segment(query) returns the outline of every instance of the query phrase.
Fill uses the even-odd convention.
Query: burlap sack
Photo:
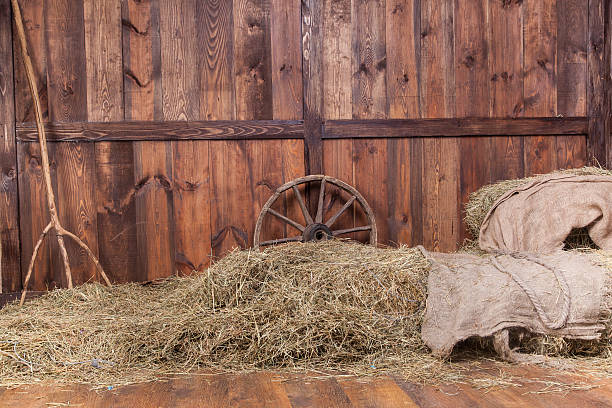
[[[485,218],[480,230],[479,239],[479,247],[486,251],[494,251],[509,252],[522,251],[542,253],[551,253],[563,248],[564,241],[574,228],[588,227],[589,234],[594,243],[602,249],[612,250],[612,178],[605,176],[579,176],[563,174],[547,176],[509,191],[502,196],[492,207]]]
[[[547,255],[504,255],[481,257],[469,254],[454,254],[432,253],[420,248],[433,265],[428,278],[428,292],[425,315],[421,334],[424,341],[437,356],[448,356],[457,342],[474,336],[487,337],[511,328],[523,328],[534,333],[554,335],[582,339],[599,339],[611,312],[612,277],[595,253],[590,254],[564,251]]]

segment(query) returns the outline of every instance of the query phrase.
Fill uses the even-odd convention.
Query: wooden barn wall
[[[256,119],[302,119],[302,92],[299,1],[238,0],[234,1],[157,1],[115,0],[75,2],[71,0],[21,0],[32,56],[40,82],[39,87],[47,117],[54,122],[239,120]],[[204,268],[213,256],[220,256],[235,245],[249,246],[258,212],[275,187],[304,173],[303,146],[302,140],[261,140],[221,141],[196,141],[51,143],[52,178],[56,188],[60,218],[66,228],[77,233],[99,256],[112,281],[147,280],[168,276],[178,268],[184,271]],[[22,254],[21,270],[25,272],[38,235],[49,221],[37,143],[18,143]],[[31,290],[66,285],[54,239],[49,239],[37,261]],[[17,68],[15,84],[16,122],[33,121],[32,103],[22,70]],[[68,243],[74,281],[87,282],[96,272],[83,251]],[[20,56],[15,52],[15,67],[21,67]]]
[[[307,143],[322,121],[337,119],[414,119],[480,117],[503,118],[581,116],[589,115],[589,9],[584,0],[176,0],[19,0],[26,23],[27,35],[46,118],[51,122],[86,122],[305,119]],[[203,267],[235,246],[250,246],[257,213],[274,188],[306,173],[316,149],[304,155],[304,139],[212,140],[50,142],[52,175],[61,221],[92,247],[113,281],[150,280]],[[471,192],[492,181],[584,165],[587,161],[587,135],[555,136],[510,136],[323,139],[320,170],[356,186],[375,209],[381,244],[422,244],[437,250],[453,250],[466,235],[461,225],[461,207]],[[3,250],[13,254],[3,258],[3,290],[19,291],[36,239],[49,220],[37,144],[21,141],[1,151],[3,186],[15,202],[1,203]],[[11,39],[9,0],[0,0],[0,118],[14,138],[14,123],[33,122],[33,109],[15,37]],[[39,255],[30,289],[40,290],[65,284],[56,242],[50,238]],[[84,252],[68,244],[76,283],[89,281],[97,273]],[[345,224],[360,223],[355,214],[340,221]],[[13,169],[4,169],[12,156],[18,159]],[[312,4],[313,15],[304,12]]]
[[[493,117],[499,118],[585,116],[587,95],[588,8],[583,0],[556,1],[552,0],[419,0],[355,1],[324,1],[323,18],[323,107],[325,119],[371,119]],[[467,236],[462,221],[462,206],[472,191],[489,182],[584,165],[587,159],[586,137],[579,136],[488,137],[324,140],[324,172],[351,182],[370,202],[375,210],[383,243],[425,244],[428,248],[445,251],[452,250]]]

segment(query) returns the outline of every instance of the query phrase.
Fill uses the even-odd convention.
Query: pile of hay
[[[333,369],[351,373],[381,372],[388,368],[398,369],[408,378],[420,380],[435,378],[449,381],[457,373],[449,365],[430,356],[419,335],[426,297],[426,281],[429,264],[417,248],[380,249],[356,243],[330,242],[276,246],[263,251],[234,251],[202,274],[191,277],[173,278],[157,284],[129,284],[106,287],[94,283],[68,290],[56,290],[21,307],[13,304],[0,311],[0,386],[48,380],[63,382],[83,382],[99,386],[143,381],[202,368],[225,370],[274,369]]]
[[[535,176],[521,179],[514,179],[502,181],[494,184],[484,186],[470,195],[469,200],[465,206],[465,216],[464,221],[473,239],[477,241],[479,236],[480,228],[488,212],[496,201],[509,190],[513,189],[542,177],[542,175]],[[612,176],[612,171],[597,167],[583,167],[581,168],[557,171],[553,173],[583,175],[601,175]],[[592,247],[592,242],[584,230],[576,230],[568,240],[571,247],[576,248]]]

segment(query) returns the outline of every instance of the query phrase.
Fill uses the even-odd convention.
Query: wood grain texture
[[[354,119],[364,119],[387,118],[388,112],[386,82],[387,78],[386,37],[386,11],[385,2],[373,1],[375,2],[352,2],[352,70],[353,74],[352,89],[352,114]],[[379,182],[387,177],[387,144],[385,140],[375,140],[355,139],[353,143],[354,186],[365,198],[370,206],[377,209],[375,213],[379,237],[378,241],[382,244],[390,244],[389,226],[393,223],[390,217],[388,204],[388,184]],[[366,225],[367,221],[361,212],[355,212],[355,226]],[[355,239],[364,239],[363,233],[355,233]]]
[[[360,138],[452,137],[471,136],[495,136],[512,135],[521,136],[538,135],[543,136],[566,135],[583,135],[588,133],[588,119],[584,117],[576,118],[527,118],[505,119],[480,117],[475,118],[420,119],[392,120],[329,120],[324,123],[324,139]]]
[[[19,198],[21,253],[21,269],[26,271],[38,237],[49,221],[48,210],[42,173],[40,150],[37,145],[25,145],[17,144],[18,166]],[[47,116],[47,87],[46,46],[44,40],[44,3],[40,0],[22,4],[22,15],[29,24],[25,24],[26,34],[32,61],[36,73],[43,114]],[[15,72],[15,113],[17,119],[34,120],[34,115],[33,105],[21,57],[19,52],[13,52]],[[54,286],[51,270],[49,246],[46,244],[41,247],[33,272],[30,289],[37,290],[45,290],[48,282],[50,287]],[[12,50],[19,50],[16,38]]]
[[[172,198],[173,218],[168,221],[168,229],[173,228],[174,246],[173,262],[175,267],[165,273],[170,274],[177,270],[185,274],[195,270],[202,271],[209,262],[210,235],[209,164],[209,146],[207,141],[182,141],[172,143]],[[201,67],[209,46],[200,40],[200,21],[205,21],[206,10],[192,1],[186,0],[170,3],[165,3],[161,9],[162,73],[164,119],[181,121],[196,120],[200,118],[202,96],[200,83],[202,76],[194,67]]]
[[[353,63],[352,67],[353,77],[353,119],[378,119],[387,117],[386,69],[387,65],[386,52],[386,10],[384,1],[354,1],[352,5],[352,33]]]
[[[136,269],[137,259],[134,255],[137,250],[136,232],[134,227],[136,220],[134,201],[122,202],[129,193],[133,185],[133,143],[116,143],[104,142],[95,144],[97,218],[100,261],[112,282],[128,282],[132,271]],[[121,121],[124,117],[123,100],[121,1],[104,2],[89,0],[84,3],[84,14],[85,45],[87,52],[87,120],[93,122]]]
[[[556,91],[557,77],[557,43],[557,12],[554,1],[546,1],[544,2],[530,2],[524,3],[524,68],[525,72],[524,87],[524,110],[525,116],[545,116],[554,117],[557,113],[557,95]],[[556,139],[536,137],[527,139],[524,144],[525,164],[525,175],[530,175],[549,172],[557,167],[556,158]]]
[[[87,119],[87,68],[85,50],[84,17],[83,4],[75,4],[66,0],[50,0],[45,2],[45,29],[48,84],[49,120],[63,122],[83,121]],[[88,245],[94,254],[98,255],[97,221],[95,199],[95,154],[93,145],[81,143],[68,143],[55,146],[55,154],[51,154],[51,165],[57,168],[55,184],[59,217],[64,227],[75,234]],[[78,284],[91,280],[98,272],[85,251],[69,243],[67,247],[74,283]],[[62,273],[58,247],[55,240],[51,240],[53,268],[55,273]]]
[[[490,82],[488,74],[488,62],[491,45],[489,36],[486,28],[490,23],[487,1],[472,1],[458,0],[455,4],[455,63],[456,117],[485,117],[489,115],[489,108]],[[487,138],[482,139],[466,137],[460,140],[460,153],[461,159],[460,174],[461,204],[465,204],[470,193],[479,187],[492,181],[491,172],[491,140]],[[466,231],[463,225],[460,236],[461,240],[466,237]],[[473,21],[477,21],[481,23],[474,26]]]
[[[323,2],[322,19],[322,91],[322,113],[325,120],[334,119],[352,119],[352,17],[351,0],[337,1],[327,0]],[[353,185],[353,141],[349,139],[343,140],[326,140],[322,142],[321,152],[323,156],[321,173],[334,177]],[[334,188],[325,207],[326,212],[333,214],[341,208],[343,204],[340,191]],[[337,228],[344,229],[354,227],[354,207],[344,213],[336,222]]]
[[[340,408],[359,407],[384,408],[388,407],[461,408],[486,406],[501,407],[529,406],[534,407],[568,406],[601,407],[608,406],[612,387],[609,380],[593,379],[593,389],[565,392],[538,392],[544,389],[540,379],[555,377],[555,381],[568,381],[572,378],[557,372],[532,366],[518,367],[507,369],[520,386],[481,389],[477,389],[464,384],[430,385],[411,383],[398,378],[382,377],[376,379],[327,377],[322,378],[316,374],[292,375],[281,375],[269,372],[259,372],[244,374],[212,374],[205,371],[204,375],[184,376],[168,380],[132,385],[111,390],[92,390],[86,385],[72,384],[64,387],[55,385],[34,385],[0,390],[0,407],[42,407],[64,404],[87,407],[130,406],[146,408],[163,406],[182,407],[336,407]]]
[[[584,6],[584,2],[573,0],[557,2],[557,16],[558,22],[557,45],[557,113],[564,116],[581,116],[586,115],[587,53],[588,17],[588,8]],[[557,167],[562,168],[578,167],[587,163],[581,162],[579,158],[586,157],[586,146],[584,138],[579,138],[559,136],[557,140]]]
[[[606,154],[611,155],[612,147],[606,145],[606,141],[610,139],[610,122],[609,79],[610,69],[609,65],[610,55],[610,49],[609,38],[606,38],[606,28],[610,28],[610,7],[609,2],[602,0],[588,0],[588,37],[587,60],[588,67],[587,78],[587,112],[590,119],[588,145],[588,155],[601,164],[608,166]]]
[[[523,92],[523,18],[524,4],[520,2],[489,2],[490,30],[491,47],[489,61],[489,76],[491,81],[489,115],[493,117],[522,117],[524,113],[521,108],[524,97]],[[491,148],[494,159],[491,166],[492,174],[492,180],[496,181],[511,178],[520,178],[524,176],[524,165],[523,138],[511,136],[507,137],[496,137],[491,140]],[[569,116],[581,116],[579,115],[565,115]]]
[[[271,69],[272,75],[271,79],[273,108],[273,118],[284,120],[298,120],[303,118],[303,95],[301,41],[301,2],[297,0],[270,0]]]
[[[23,19],[25,23],[24,27],[29,48],[29,53],[36,76],[37,86],[43,118],[47,118],[48,114],[47,83],[46,52],[44,29],[44,0],[20,0],[19,2]],[[13,52],[15,72],[14,78],[15,84],[15,117],[17,122],[35,121],[34,107],[20,52]],[[20,50],[16,36],[13,39],[13,49],[16,51]]]
[[[323,156],[321,123],[323,116],[323,99],[324,91],[323,68],[324,60],[323,37],[324,33],[323,24],[324,17],[322,4],[321,0],[303,0],[301,9],[302,19],[301,30],[302,46],[303,93],[305,131],[304,154],[306,174],[321,174],[323,167]],[[347,3],[343,3],[345,8]]]
[[[423,138],[422,143],[422,191],[422,218],[421,222],[423,243],[427,248],[434,250],[452,250],[456,248],[459,237],[460,223],[459,188],[459,171],[460,167],[458,138]],[[449,118],[455,116],[455,87],[454,32],[454,3],[448,0],[440,4],[430,1],[421,1],[421,8],[421,93],[420,97],[422,116],[428,118]]]
[[[17,159],[15,139],[15,115],[13,65],[11,10],[10,1],[2,0],[0,4],[0,61],[4,61],[0,65],[0,134],[2,143],[0,143],[0,175],[2,182],[2,187],[0,191],[0,243],[2,251],[0,255],[0,293],[6,292],[17,291],[21,289],[20,255],[18,192],[17,187]]]
[[[386,6],[386,61],[388,117],[394,119],[417,118],[421,116],[420,94],[421,64],[421,2],[412,0],[404,1],[387,1]],[[413,232],[421,223],[421,219],[413,219],[411,199],[422,203],[421,191],[412,192],[411,177],[413,172],[421,174],[421,168],[415,168],[415,164],[420,165],[421,161],[414,164],[410,157],[413,143],[421,143],[421,140],[396,139],[387,141],[387,167],[386,171],[387,197],[387,211],[390,216],[388,241],[398,244],[410,244],[415,241]]]
[[[213,120],[211,121],[137,121],[102,123],[91,122],[69,123],[50,123],[45,125],[46,133],[49,141],[87,141],[92,142],[115,141],[141,141],[210,140],[274,139],[299,139],[303,138],[304,127],[301,121],[264,120],[244,121]],[[17,140],[25,142],[36,142],[36,126],[31,123],[19,123],[17,127]],[[215,117],[224,115],[218,115],[219,107],[214,107],[210,111],[204,107],[203,115]]]
[[[174,255],[172,231],[169,226],[172,219],[172,194],[170,190],[172,171],[172,150],[169,142],[135,142],[134,147],[134,185],[137,190],[135,195],[138,268],[135,280],[148,280],[167,276],[173,272],[173,259]],[[125,119],[130,120],[163,120],[162,98],[160,18],[159,2],[155,0],[148,2],[131,0],[123,3],[122,13],[125,104]]]

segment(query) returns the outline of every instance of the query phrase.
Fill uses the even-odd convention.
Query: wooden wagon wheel
[[[369,231],[369,243],[375,246],[377,242],[377,230],[374,216],[370,207],[364,198],[356,189],[342,181],[325,175],[311,175],[296,179],[279,187],[265,204],[262,209],[257,220],[254,236],[254,248],[264,246],[292,242],[322,241],[330,238],[360,231]],[[262,227],[265,217],[269,214],[299,231],[299,235],[283,238],[274,239],[261,242],[260,237]],[[289,218],[271,208],[274,203],[288,190],[293,191],[305,220],[306,226],[297,221]],[[356,202],[360,205],[367,218],[367,225],[341,229],[333,229],[334,225],[340,216]],[[349,193],[350,197],[339,210],[326,220],[324,207],[325,195],[330,190],[325,187],[329,184],[333,185],[344,191]],[[317,209],[314,217],[309,213],[302,194],[297,187],[302,184],[313,184],[319,186]]]

